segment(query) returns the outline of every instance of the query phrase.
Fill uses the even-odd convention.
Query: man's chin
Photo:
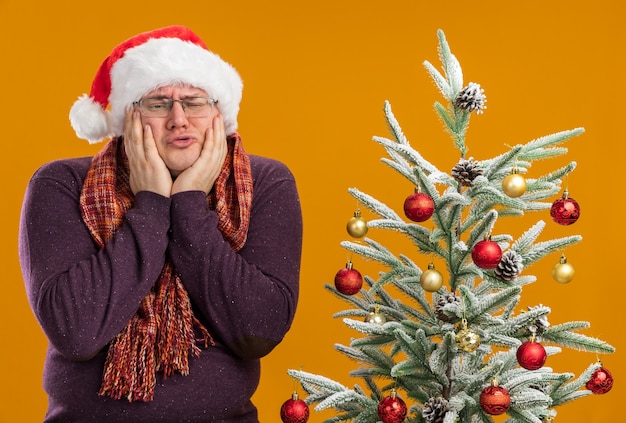
[[[197,157],[193,160],[181,160],[171,163],[166,163],[166,164],[173,178],[178,176],[187,169],[192,166],[195,161]]]

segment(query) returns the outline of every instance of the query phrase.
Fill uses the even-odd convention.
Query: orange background
[[[279,158],[291,168],[298,181],[305,223],[301,300],[294,325],[284,342],[263,361],[262,382],[255,397],[262,423],[279,422],[278,411],[295,387],[285,370],[296,367],[354,385],[347,373],[358,366],[333,350],[333,343],[347,344],[354,334],[332,315],[348,306],[322,288],[347,261],[339,242],[347,238],[344,226],[356,207],[346,188],[355,186],[398,209],[413,187],[379,161],[385,151],[370,138],[389,135],[382,112],[383,100],[389,100],[406,135],[423,156],[445,171],[456,163],[458,156],[431,107],[441,99],[421,64],[425,59],[438,66],[436,30],[442,28],[464,69],[465,81],[481,83],[488,100],[485,115],[473,117],[468,136],[469,154],[480,160],[502,153],[507,147],[558,131],[583,126],[587,132],[567,143],[571,154],[531,167],[530,178],[574,160],[579,166],[569,179],[570,195],[581,204],[582,218],[572,227],[559,227],[544,213],[499,222],[495,230],[518,236],[539,219],[549,220],[541,240],[580,233],[585,240],[567,250],[568,261],[577,268],[574,282],[559,286],[549,275],[558,253],[527,270],[539,280],[524,290],[522,306],[541,304],[552,306],[551,324],[587,319],[593,326],[584,333],[604,339],[618,348],[618,354],[602,357],[604,365],[614,373],[615,387],[607,395],[588,397],[560,408],[556,422],[626,422],[618,400],[626,398],[626,372],[621,354],[626,346],[621,330],[626,292],[624,286],[622,200],[625,85],[623,7],[618,0],[505,2],[341,1],[193,1],[109,2],[0,0],[0,73],[3,84],[0,114],[4,119],[1,147],[5,229],[2,238],[3,289],[0,298],[0,423],[41,421],[47,404],[40,385],[46,341],[27,305],[17,259],[17,227],[22,196],[30,175],[40,164],[61,157],[91,155],[101,148],[76,139],[67,119],[69,108],[78,95],[88,91],[97,67],[113,46],[135,33],[179,22],[195,29],[213,50],[236,67],[245,84],[239,127],[248,152]],[[595,354],[566,351],[547,360],[554,369],[578,374],[597,358]],[[372,230],[369,235],[425,265],[427,260],[401,239]],[[374,277],[381,267],[355,260],[355,267]],[[310,423],[318,423],[332,414],[312,412]]]

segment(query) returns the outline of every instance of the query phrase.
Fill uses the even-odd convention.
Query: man
[[[295,182],[289,170],[276,160],[246,154],[236,127],[243,83],[235,69],[207,49],[198,36],[185,27],[173,26],[137,35],[117,46],[99,68],[89,96],[78,98],[69,115],[77,136],[95,142],[111,138],[95,157],[67,159],[46,164],[35,173],[26,191],[20,224],[19,253],[30,306],[49,340],[44,372],[44,387],[50,399],[45,422],[258,422],[256,407],[249,401],[259,382],[259,359],[279,344],[291,325],[297,304],[302,230],[301,211]]]

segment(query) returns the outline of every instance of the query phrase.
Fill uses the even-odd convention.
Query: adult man
[[[117,46],[102,64],[94,80],[90,95],[81,97],[73,106],[69,117],[78,136],[93,142],[112,138],[95,157],[54,161],[41,167],[31,179],[24,200],[20,229],[20,258],[30,305],[50,342],[44,370],[44,387],[50,399],[45,422],[113,421],[118,422],[258,422],[256,409],[250,399],[259,381],[259,360],[279,343],[291,325],[297,303],[302,229],[301,213],[295,182],[287,167],[274,160],[246,155],[236,129],[242,85],[238,72],[212,52],[188,28],[173,26],[137,35]]]

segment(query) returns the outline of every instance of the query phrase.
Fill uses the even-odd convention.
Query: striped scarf
[[[189,371],[189,356],[199,356],[201,346],[207,348],[213,341],[208,331],[194,315],[189,297],[169,257],[156,283],[142,301],[137,311],[125,327],[110,343],[105,363],[102,383],[99,394],[117,399],[124,397],[131,401],[153,401],[157,372],[162,372],[164,379],[176,372],[187,375]],[[80,206],[83,219],[98,247],[102,249],[122,223],[125,212],[132,207],[134,196],[130,188],[128,161],[124,151],[122,137],[111,140],[93,159],[81,192]],[[249,158],[244,150],[238,133],[228,137],[228,153],[220,173],[207,199],[208,208],[216,211],[218,218],[218,229],[236,252],[246,243],[252,197],[252,180]]]

